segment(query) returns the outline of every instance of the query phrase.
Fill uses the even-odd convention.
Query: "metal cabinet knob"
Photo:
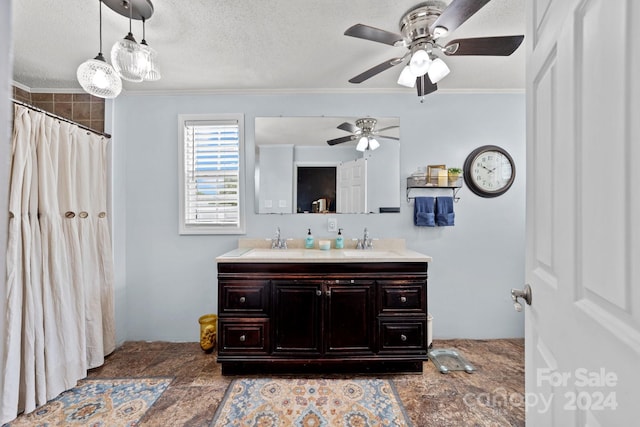
[[[404,303],[407,301],[407,298],[404,296],[401,296],[400,300],[403,304]]]
[[[320,290],[316,290],[316,294],[317,296],[321,296],[322,295],[322,291]]]
[[[239,302],[242,303],[244,303],[246,300],[247,299],[243,296],[239,298]]]
[[[244,342],[246,341],[246,337],[245,335],[241,335],[239,338],[240,342]]]
[[[403,334],[400,337],[401,341],[405,342],[406,340],[407,342],[407,336]]]

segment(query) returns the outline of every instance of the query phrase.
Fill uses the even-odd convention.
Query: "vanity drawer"
[[[228,281],[219,282],[220,290],[220,315],[247,315],[266,316],[268,311],[269,303],[269,281],[240,281],[236,282]]]
[[[379,353],[400,351],[402,352],[413,351],[422,353],[426,352],[426,320],[412,320],[403,321],[393,320],[379,320]]]
[[[269,347],[269,341],[268,337],[269,323],[268,319],[251,321],[250,322],[239,319],[220,319],[219,324],[220,331],[219,336],[220,341],[219,346],[219,354],[267,354]]]
[[[411,313],[426,314],[426,285],[422,283],[403,283],[385,282],[380,284],[379,297],[380,314],[406,314]]]

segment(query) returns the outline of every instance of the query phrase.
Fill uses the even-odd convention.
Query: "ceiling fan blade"
[[[341,124],[336,128],[352,133],[355,133],[358,129],[354,124],[347,122],[345,122]]]
[[[500,56],[509,56],[518,48],[524,39],[524,35],[517,35],[513,36],[484,37],[478,38],[455,39],[448,43],[442,50],[447,56],[458,55],[477,55]]]
[[[326,142],[330,145],[335,145],[351,141],[355,139],[355,136],[351,135],[349,136],[347,136],[330,140],[329,140]]]
[[[427,73],[425,75],[417,77],[416,81],[416,85],[418,96],[422,97],[436,91],[437,89],[437,84],[432,83]]]
[[[399,128],[399,126],[395,125],[394,126],[390,126],[379,129],[376,130],[375,133],[381,132],[387,130],[397,128]]]
[[[344,34],[353,37],[360,38],[377,42],[393,46],[398,42],[402,42],[402,37],[401,35],[384,30],[361,24],[356,24],[346,30]]]
[[[436,21],[430,26],[430,33],[433,34],[436,27],[445,27],[450,34],[491,0],[453,0]]]
[[[393,58],[373,67],[358,75],[349,80],[350,83],[360,83],[400,63],[402,58]]]
[[[383,135],[375,135],[375,138],[389,139],[392,140],[401,140],[397,137],[395,137]]]

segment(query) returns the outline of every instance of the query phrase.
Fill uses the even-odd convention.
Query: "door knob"
[[[524,289],[522,290],[515,289],[511,289],[511,295],[514,305],[515,310],[519,312],[522,311],[522,306],[518,299],[521,298],[530,306],[532,302],[532,292],[531,288],[529,284],[525,284]]]

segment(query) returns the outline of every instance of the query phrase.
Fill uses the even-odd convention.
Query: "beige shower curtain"
[[[107,192],[107,139],[74,126],[16,104],[13,135],[9,209],[9,229],[7,255],[7,299],[4,303],[8,328],[2,332],[6,347],[3,388],[0,392],[0,424],[11,420],[21,411],[30,412],[62,392],[76,385],[77,380],[86,376],[86,370],[103,364],[104,356],[115,349],[115,333],[113,299],[113,266],[109,228],[106,214]]]

